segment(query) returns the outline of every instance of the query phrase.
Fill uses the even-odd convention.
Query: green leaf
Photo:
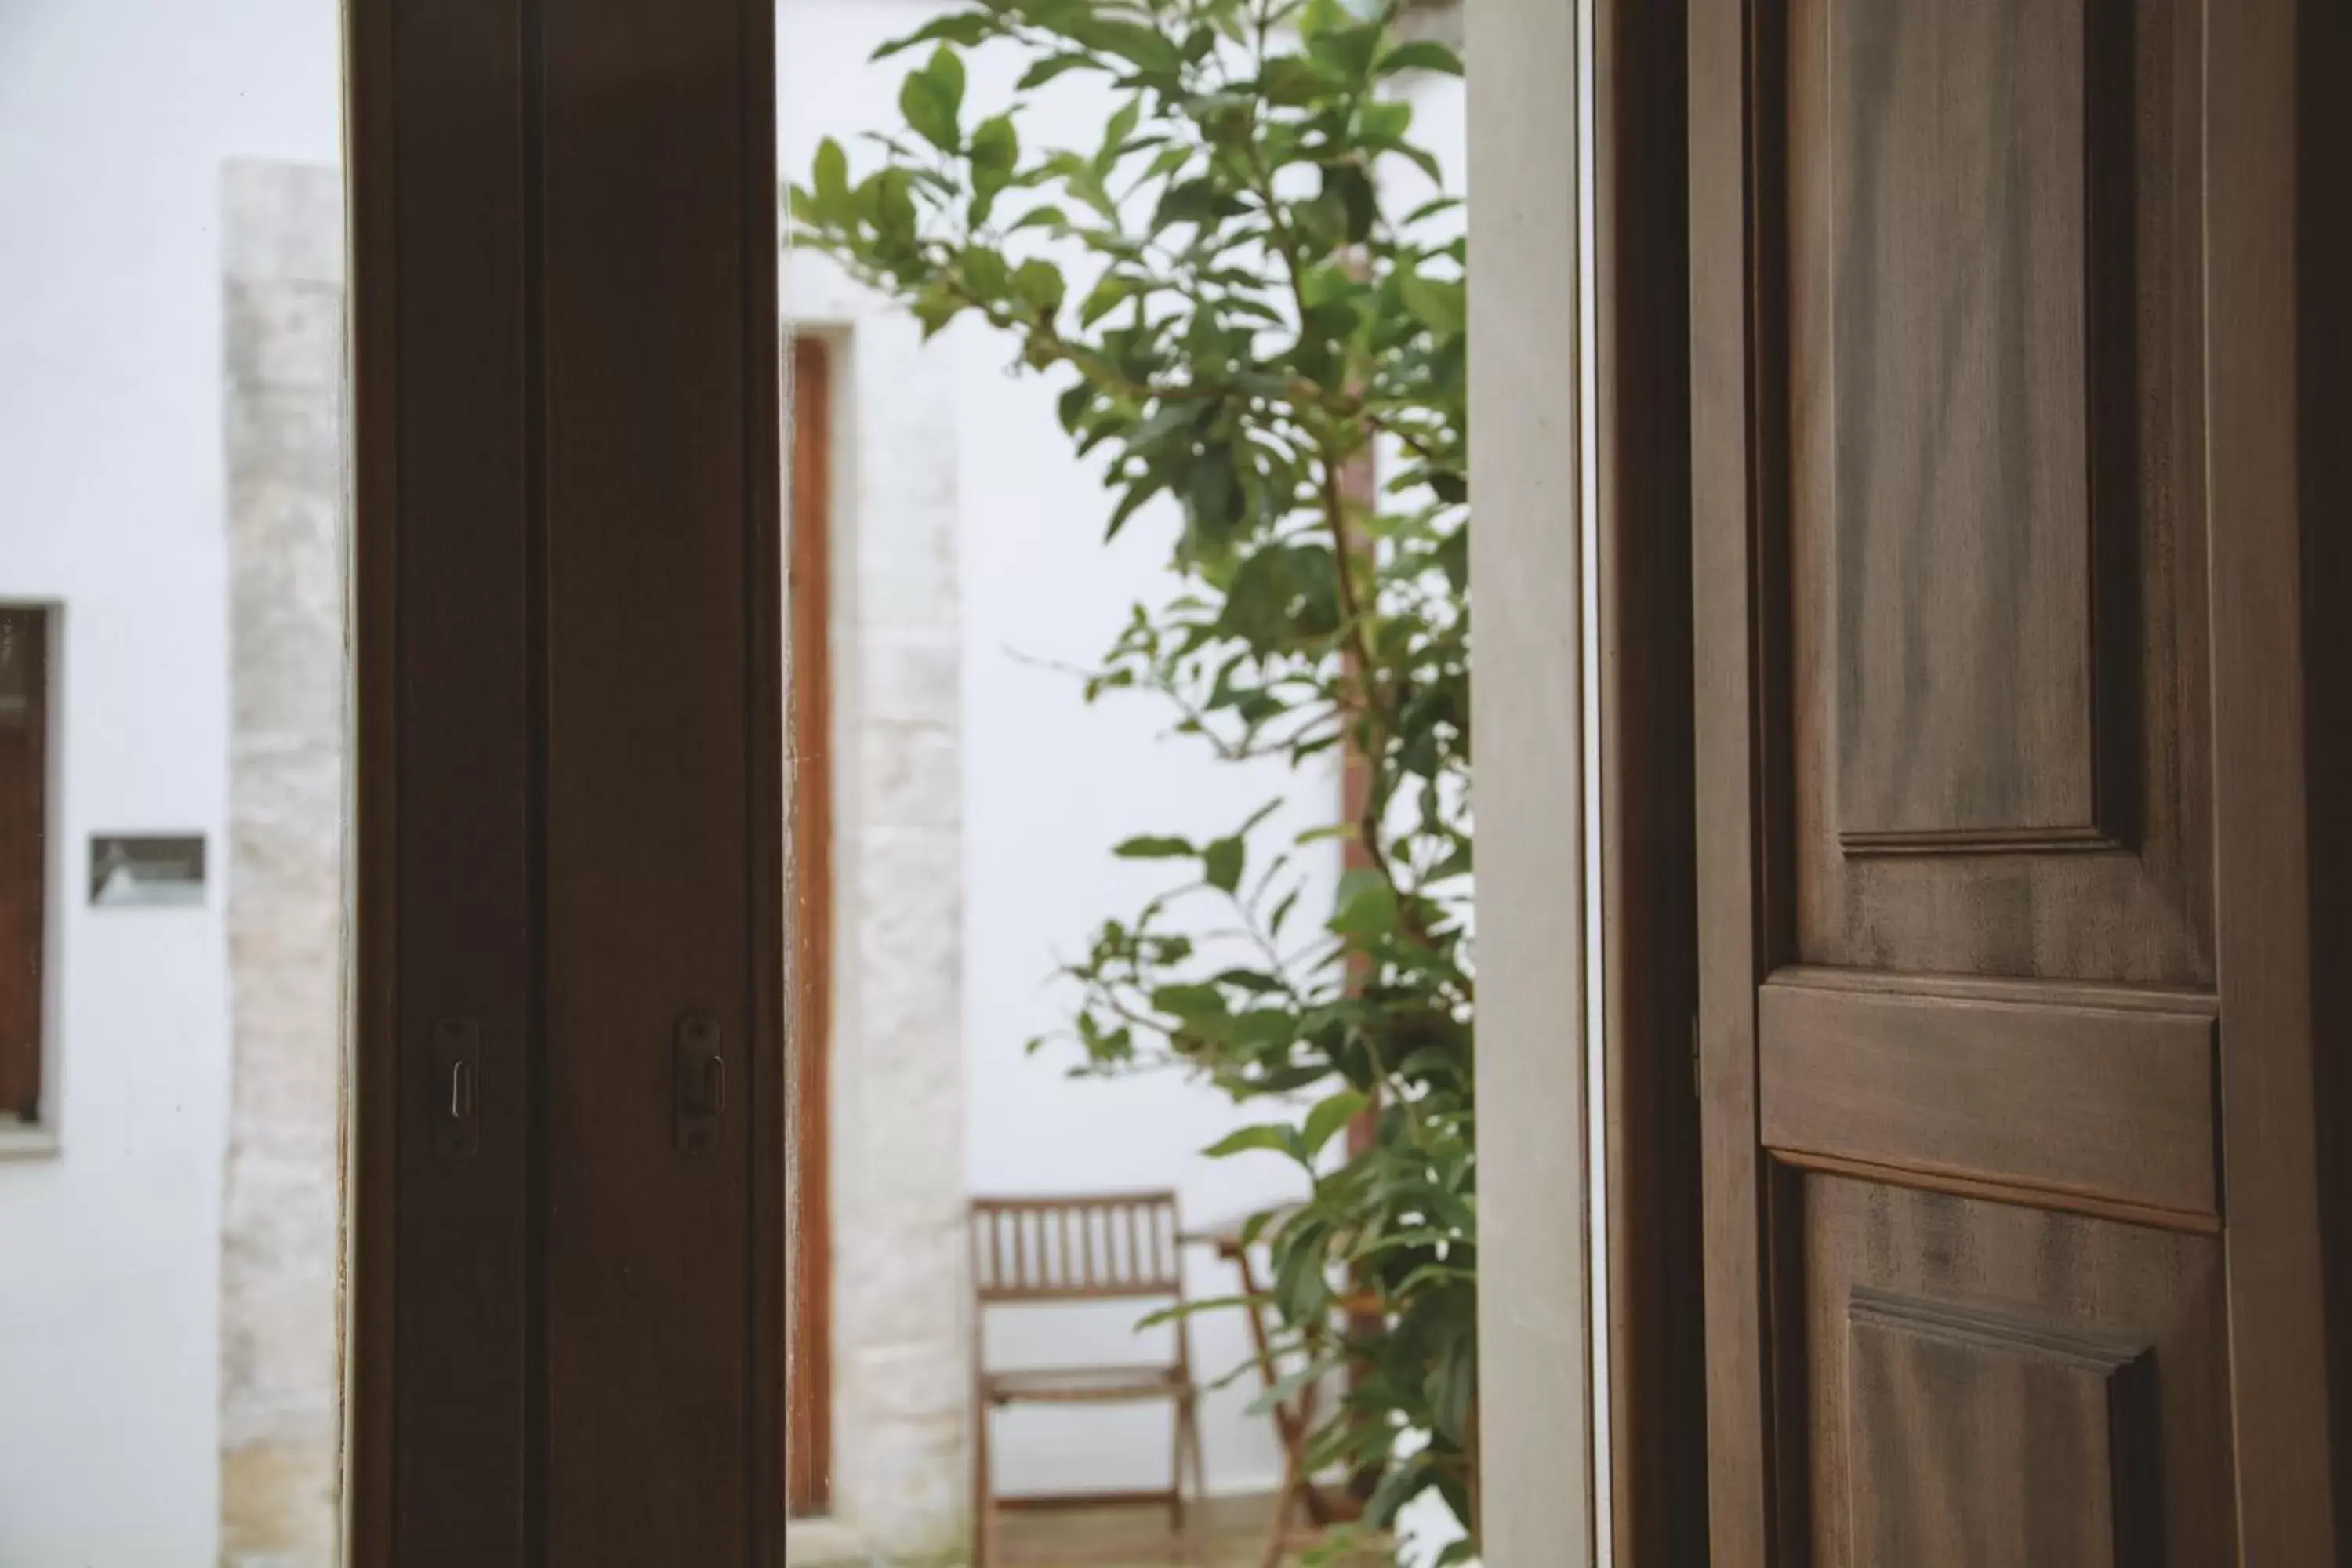
[[[1108,521],[1104,537],[1106,542],[1115,539],[1128,521],[1165,486],[1164,477],[1155,473],[1129,487]]]
[[[1395,889],[1376,872],[1360,868],[1346,872],[1341,879],[1337,911],[1328,925],[1331,931],[1363,944],[1393,935],[1397,925],[1398,903]]]
[[[1220,443],[1206,449],[1192,466],[1186,498],[1192,527],[1205,537],[1219,541],[1226,537],[1241,518],[1243,493],[1236,477],[1232,447]]]
[[[871,59],[877,61],[888,58],[926,42],[950,42],[969,47],[979,43],[997,30],[997,23],[984,12],[966,12],[938,17],[913,33],[886,43],[874,51]]]
[[[1128,139],[1133,135],[1139,120],[1142,108],[1140,99],[1129,98],[1110,116],[1092,164],[1097,174],[1107,174],[1116,164],[1125,151]]]
[[[1435,279],[1415,273],[1405,273],[1399,277],[1400,296],[1412,315],[1436,334],[1450,336],[1462,332],[1466,320],[1465,291],[1460,281]]]
[[[1020,145],[1016,129],[1008,115],[999,114],[982,121],[973,132],[968,153],[971,164],[974,192],[990,196],[1002,190],[1012,179],[1019,158]]]
[[[1408,70],[1423,70],[1460,77],[1463,73],[1463,64],[1457,53],[1449,46],[1433,39],[1416,39],[1398,44],[1380,58],[1378,74],[1383,77]]]
[[[1093,66],[1097,63],[1087,56],[1080,54],[1060,54],[1048,57],[1033,64],[1017,81],[1016,90],[1026,91],[1044,85],[1071,70]]]
[[[942,45],[926,66],[909,75],[903,84],[898,100],[900,110],[909,126],[935,146],[950,153],[959,150],[961,139],[959,120],[966,77],[961,60],[950,47]]]
[[[985,247],[972,247],[962,253],[960,268],[966,286],[976,297],[984,301],[992,301],[1003,297],[1010,285],[1010,273],[1001,254]]]
[[[1125,840],[1113,847],[1113,856],[1127,859],[1185,858],[1197,856],[1201,852],[1189,841],[1181,837],[1162,836],[1139,836]]]
[[[1286,107],[1303,106],[1314,101],[1329,89],[1331,83],[1322,68],[1307,57],[1279,55],[1265,61],[1259,77],[1260,89],[1269,102]]]
[[[1068,28],[1069,36],[1083,43],[1115,54],[1147,72],[1171,76],[1182,67],[1182,57],[1178,46],[1156,28],[1133,22],[1107,18],[1097,13]]]
[[[1322,186],[1327,195],[1336,198],[1344,215],[1344,236],[1350,244],[1360,244],[1369,237],[1379,217],[1379,200],[1371,180],[1361,166],[1353,163],[1326,166]]]
[[[1431,1371],[1426,1392],[1436,1433],[1456,1445],[1465,1440],[1476,1388],[1475,1340],[1468,1332],[1459,1331],[1451,1336]]]
[[[1057,416],[1066,433],[1076,435],[1081,419],[1092,405],[1096,395],[1096,387],[1090,383],[1082,379],[1074,383],[1057,399]]]
[[[827,136],[819,144],[813,163],[812,193],[820,211],[829,216],[847,211],[852,195],[848,182],[845,153],[838,142]]]
[[[1246,848],[1240,838],[1222,838],[1208,845],[1202,853],[1204,879],[1211,886],[1223,892],[1232,893],[1238,888],[1244,868]]]
[[[1211,177],[1202,177],[1174,183],[1163,192],[1150,225],[1154,233],[1179,223],[1207,225],[1236,215],[1244,209],[1240,201]]]
[[[1265,1151],[1295,1155],[1298,1145],[1298,1135],[1296,1129],[1286,1124],[1274,1123],[1249,1126],[1237,1130],[1202,1151],[1203,1157],[1222,1160],[1244,1152]]]
[[[1206,1017],[1220,1017],[1228,1013],[1223,994],[1213,984],[1178,984],[1157,987],[1150,994],[1150,1005],[1156,1011],[1171,1014],[1189,1022]]]
[[[1364,1506],[1363,1516],[1367,1521],[1382,1527],[1391,1523],[1403,1505],[1431,1484],[1432,1477],[1425,1449],[1389,1468]]]
[[[887,240],[915,241],[915,195],[912,191],[912,176],[904,169],[883,169],[858,186],[858,203],[870,202],[875,226]]]
[[[1339,1091],[1320,1101],[1309,1110],[1303,1126],[1302,1140],[1307,1157],[1311,1159],[1319,1154],[1329,1140],[1369,1107],[1370,1101],[1366,1095],[1352,1089]]]
[[[944,329],[963,308],[962,301],[942,282],[927,289],[912,301],[909,309],[922,327],[922,336],[927,341]]]
[[[1106,273],[1096,283],[1080,308],[1079,320],[1081,325],[1090,327],[1134,295],[1137,286],[1135,280],[1118,273]]]
[[[1385,29],[1379,21],[1317,32],[1309,40],[1310,54],[1333,68],[1345,80],[1352,82],[1367,76],[1384,39]]]
[[[1011,226],[1009,232],[1016,232],[1032,227],[1047,226],[1066,226],[1069,221],[1066,210],[1056,205],[1045,204],[1033,208],[1023,214]],[[1055,275],[1059,277],[1058,268]]]
[[[1393,144],[1405,134],[1413,121],[1413,110],[1412,102],[1397,100],[1378,100],[1363,104],[1360,115],[1360,133],[1364,141],[1383,144]]]
[[[1286,922],[1300,897],[1299,890],[1294,889],[1278,901],[1271,914],[1268,923],[1269,933],[1274,936],[1279,936]]]
[[[1044,258],[1033,258],[1024,261],[1015,268],[1012,279],[1013,291],[1036,310],[1041,318],[1049,322],[1057,314],[1065,296],[1066,287],[1060,269]]]

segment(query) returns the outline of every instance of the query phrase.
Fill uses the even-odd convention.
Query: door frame
[[[833,472],[835,344],[820,332],[795,332],[790,337],[789,482],[787,597],[792,800],[789,870],[792,963],[791,1168],[798,1179],[788,1195],[788,1247],[786,1507],[792,1518],[820,1517],[830,1509],[833,1453],[833,1217],[830,1140],[835,931],[834,787],[833,561],[835,510]]]
[[[1578,0],[1573,5],[1466,6],[1471,187],[1511,194],[1470,204],[1471,242],[1481,262],[1471,302],[1475,581],[1479,584],[1474,723],[1479,734],[1481,1066],[1481,1433],[1486,1560],[1670,1566],[1705,1562],[1704,1386],[1700,1379],[1698,1131],[1692,1045],[1695,973],[1688,494],[1684,0]]]

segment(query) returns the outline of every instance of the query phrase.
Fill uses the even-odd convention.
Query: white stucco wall
[[[337,9],[331,0],[14,0],[0,8],[0,598],[63,603],[54,795],[49,1093],[58,1152],[0,1165],[0,1563],[120,1568],[209,1563],[217,1515],[220,1220],[228,1054],[222,884],[227,760],[219,169],[228,156],[260,153],[331,163],[337,151]],[[90,911],[84,898],[88,836],[95,830],[202,830],[214,869],[204,910]]]

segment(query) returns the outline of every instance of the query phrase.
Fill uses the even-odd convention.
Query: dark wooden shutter
[[[2315,654],[2332,585],[2305,578],[2304,530],[2342,527],[2297,499],[2294,241],[2300,219],[2294,142],[2298,7],[2290,0],[1704,0],[1693,9],[1694,380],[1702,1006],[1712,1523],[1719,1568],[2336,1563],[2321,1218],[2319,966],[2342,963],[2313,921],[2308,826],[2340,805],[2313,794],[2305,686],[2342,679]]]
[[[32,1121],[39,1110],[43,1020],[48,666],[47,612],[37,609],[0,609],[0,1116]]]

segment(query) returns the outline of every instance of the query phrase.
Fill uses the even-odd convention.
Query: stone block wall
[[[337,1520],[341,1000],[346,808],[343,232],[340,175],[329,168],[236,162],[223,170],[223,218],[231,715],[227,919],[232,1025],[232,1093],[222,1242],[221,1552],[224,1568],[331,1568]]]

